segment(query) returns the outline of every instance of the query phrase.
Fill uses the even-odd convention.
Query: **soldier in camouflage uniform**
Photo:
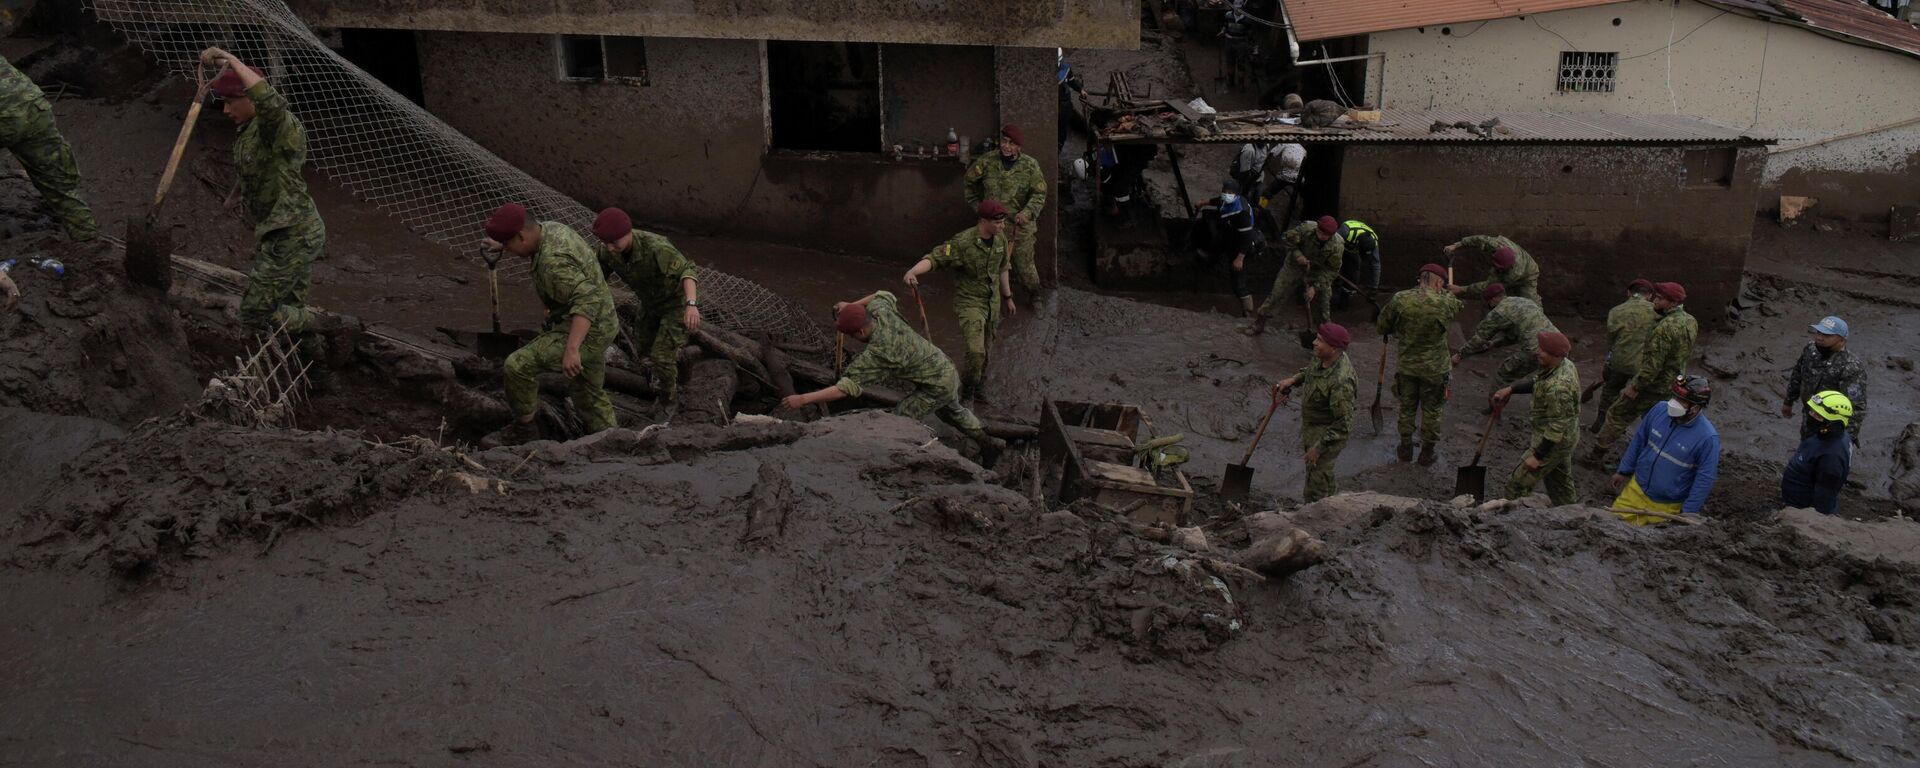
[[[1462,247],[1490,252],[1494,268],[1485,279],[1478,282],[1454,287],[1454,294],[1474,295],[1483,291],[1487,285],[1497,282],[1505,285],[1509,295],[1526,298],[1543,307],[1544,303],[1538,289],[1540,270],[1535,259],[1515,242],[1503,236],[1474,235],[1466,237],[1455,243],[1445,247],[1444,251],[1451,257]]]
[[[256,329],[282,326],[300,338],[310,354],[319,353],[314,316],[303,306],[311,286],[312,263],[324,255],[326,229],[302,178],[306,155],[306,139],[302,123],[292,112],[285,98],[254,69],[219,48],[208,48],[200,56],[207,67],[226,67],[209,86],[223,101],[223,112],[240,127],[232,148],[239,182],[238,192],[253,223],[259,246],[239,308],[241,322]]]
[[[953,305],[966,345],[963,385],[967,396],[980,398],[991,346],[999,324],[1001,306],[1011,315],[1015,310],[1009,275],[1010,268],[1003,231],[1008,213],[998,201],[988,199],[976,208],[979,220],[976,226],[960,232],[917,262],[904,277],[904,283],[917,290],[920,276],[938,267],[957,271]]]
[[[1627,299],[1608,312],[1606,323],[1609,346],[1604,369],[1599,402],[1590,432],[1600,433],[1607,413],[1626,385],[1631,382],[1637,372],[1646,341],[1658,316],[1651,303],[1652,283],[1644,279],[1636,279],[1629,285]]]
[[[1536,303],[1522,297],[1506,295],[1503,284],[1492,282],[1481,291],[1490,309],[1466,344],[1453,357],[1452,363],[1456,366],[1465,358],[1485,352],[1497,347],[1520,344],[1521,348],[1508,356],[1495,372],[1496,383],[1503,385],[1512,383],[1531,373],[1538,366],[1534,356],[1537,334],[1558,330]]]
[[[1046,175],[1037,160],[1020,152],[1025,139],[1017,125],[1009,124],[1001,129],[998,153],[978,157],[966,170],[964,192],[968,205],[977,209],[984,201],[993,200],[1008,208],[1012,216],[1013,238],[1012,270],[1024,288],[1033,293],[1041,289],[1041,282],[1035,255],[1037,222],[1047,200]]]
[[[556,222],[534,222],[521,204],[509,203],[496,210],[485,223],[487,246],[532,259],[532,281],[547,314],[542,333],[506,358],[504,369],[507,402],[513,413],[515,422],[487,439],[490,444],[514,444],[538,437],[533,423],[538,402],[538,375],[560,371],[570,380],[570,398],[589,434],[617,426],[614,410],[604,388],[606,350],[620,332],[611,292],[598,264],[593,247],[569,226]]]
[[[1848,323],[1836,316],[1828,316],[1808,328],[1813,337],[1796,362],[1787,384],[1787,397],[1781,408],[1781,417],[1792,418],[1795,403],[1805,404],[1814,394],[1825,391],[1837,391],[1847,396],[1853,407],[1853,413],[1848,422],[1848,432],[1853,444],[1858,446],[1860,431],[1867,412],[1865,363],[1846,349],[1850,333]],[[1809,421],[1803,418],[1801,433],[1802,440],[1814,434]]]
[[[1329,321],[1333,285],[1341,270],[1345,244],[1338,232],[1339,224],[1332,216],[1322,216],[1315,222],[1303,222],[1282,234],[1280,240],[1287,247],[1288,257],[1277,277],[1267,299],[1256,311],[1251,325],[1242,330],[1248,335],[1256,336],[1263,332],[1268,318],[1278,314],[1291,299],[1294,291],[1305,283],[1310,327],[1316,327]]]
[[[862,395],[867,388],[891,381],[909,382],[914,388],[891,412],[917,421],[931,413],[974,440],[982,451],[982,465],[990,467],[1005,443],[988,435],[979,419],[959,402],[959,375],[949,358],[931,342],[917,334],[899,312],[897,297],[886,291],[878,291],[855,302],[835,304],[836,330],[865,344],[865,348],[855,356],[834,386],[782,399],[782,408],[795,409]]]
[[[1345,351],[1352,338],[1343,326],[1329,322],[1319,326],[1313,345],[1314,359],[1293,376],[1278,383],[1283,404],[1289,399],[1291,390],[1297,387],[1302,390],[1300,438],[1304,461],[1307,466],[1302,497],[1303,504],[1318,500],[1337,493],[1336,462],[1350,435],[1357,397],[1357,379]]]
[[[76,241],[93,241],[99,236],[99,229],[90,209],[79,194],[80,176],[71,147],[59,132],[49,103],[40,88],[5,59],[0,57],[0,146],[11,151],[68,235]]]
[[[1678,283],[1665,282],[1655,284],[1652,305],[1658,317],[1649,335],[1633,378],[1608,410],[1606,420],[1588,457],[1595,463],[1604,463],[1607,450],[1624,436],[1628,428],[1657,403],[1667,398],[1671,383],[1684,372],[1698,334],[1698,322],[1684,309],[1685,289]]]
[[[697,267],[664,236],[635,229],[629,214],[617,208],[608,208],[599,213],[592,228],[604,247],[597,252],[603,273],[618,276],[639,299],[640,308],[634,332],[639,342],[648,346],[661,416],[667,413],[677,393],[679,352],[686,344],[690,334],[698,330],[701,317],[697,294]]]
[[[1435,446],[1439,438],[1451,369],[1447,333],[1463,304],[1446,290],[1444,268],[1437,264],[1427,264],[1420,269],[1417,287],[1396,293],[1382,309],[1376,324],[1382,336],[1396,339],[1396,366],[1393,390],[1398,402],[1398,424],[1400,439],[1396,457],[1403,462],[1413,460],[1413,437],[1418,419],[1422,441],[1419,459],[1420,465],[1431,465],[1436,458]]]
[[[1493,396],[1496,403],[1505,403],[1513,394],[1529,394],[1532,398],[1529,420],[1534,433],[1528,452],[1514,470],[1505,491],[1508,499],[1522,499],[1544,481],[1548,496],[1555,505],[1567,505],[1578,501],[1572,471],[1579,430],[1580,384],[1575,363],[1565,358],[1571,350],[1569,339],[1557,332],[1543,332],[1536,335],[1533,355],[1538,364],[1534,376],[1498,391]]]

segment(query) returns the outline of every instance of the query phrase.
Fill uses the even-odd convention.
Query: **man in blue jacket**
[[[1829,515],[1837,514],[1839,498],[1850,472],[1851,450],[1849,431],[1857,410],[1849,397],[1841,392],[1829,390],[1816,393],[1806,402],[1805,429],[1810,432],[1785,467],[1781,483],[1782,504],[1790,507],[1809,508]]]
[[[1669,517],[1634,512],[1656,512],[1668,515],[1700,513],[1717,478],[1721,447],[1717,431],[1703,413],[1711,399],[1711,385],[1704,376],[1682,374],[1672,386],[1670,399],[1648,410],[1630,441],[1611,481],[1612,488],[1621,492],[1611,507],[1621,519],[1636,526],[1670,521]]]

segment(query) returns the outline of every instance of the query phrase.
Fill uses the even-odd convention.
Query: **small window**
[[[644,38],[630,37],[560,35],[555,39],[559,56],[560,80],[572,82],[618,82],[643,86],[650,84],[647,66]]]
[[[771,143],[774,148],[807,151],[877,152],[882,150],[881,68],[879,45],[870,43],[769,41],[766,46]]]
[[[1683,157],[1684,186],[1691,188],[1731,188],[1737,153],[1735,148],[1723,147],[1721,148],[1693,149],[1685,151]]]
[[[1557,89],[1561,92],[1581,93],[1596,92],[1615,92],[1618,52],[1561,52]]]

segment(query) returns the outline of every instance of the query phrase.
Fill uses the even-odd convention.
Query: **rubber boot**
[[[1238,297],[1243,310],[1242,318],[1254,318],[1257,314],[1257,309],[1252,296],[1248,295]]]
[[[1396,454],[1397,460],[1401,462],[1409,462],[1413,460],[1413,452],[1414,448],[1413,441],[1409,438],[1402,438],[1397,447]]]
[[[1605,419],[1604,410],[1588,428],[1589,433],[1594,434],[1599,434],[1603,426]]]
[[[1266,317],[1255,313],[1250,324],[1242,329],[1242,333],[1250,337],[1255,337],[1259,336],[1264,332],[1267,321]]]
[[[515,419],[505,426],[481,439],[480,445],[482,449],[521,444],[539,439],[541,435],[539,428],[533,420],[523,421]]]
[[[1437,458],[1436,446],[1433,441],[1423,441],[1421,447],[1417,463],[1421,466],[1430,466],[1434,464]]]

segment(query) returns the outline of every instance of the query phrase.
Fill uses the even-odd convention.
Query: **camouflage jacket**
[[[1508,295],[1528,298],[1537,304],[1542,303],[1539,291],[1540,270],[1535,260],[1526,250],[1510,239],[1503,236],[1474,235],[1463,238],[1454,245],[1484,251],[1490,255],[1502,247],[1512,248],[1515,254],[1515,264],[1507,269],[1493,269],[1486,279],[1464,286],[1469,295],[1479,295],[1487,285],[1496,282],[1504,284]]]
[[[532,275],[534,286],[547,312],[545,326],[547,330],[566,330],[572,315],[585,316],[591,323],[590,336],[610,338],[618,332],[618,323],[610,290],[595,257],[593,248],[576,232],[565,224],[549,221],[540,223],[541,237],[532,261]]]
[[[45,99],[44,92],[29,78],[12,65],[6,58],[0,56],[0,119],[11,118],[16,111],[26,109],[45,109],[50,108]]]
[[[246,90],[256,109],[254,118],[241,127],[233,146],[234,161],[246,207],[255,225],[256,236],[263,236],[276,230],[323,226],[302,175],[306,157],[306,139],[302,123],[292,113],[285,98],[263,79]]]
[[[1854,413],[1848,424],[1849,431],[1857,440],[1867,412],[1865,364],[1848,350],[1843,349],[1830,353],[1824,353],[1811,341],[1803,351],[1790,374],[1787,391],[1790,402],[1799,405],[1821,391],[1836,391],[1845,395],[1852,401]]]
[[[1296,264],[1295,257],[1303,254],[1308,260],[1306,281],[1324,289],[1330,287],[1340,272],[1344,256],[1345,240],[1337,233],[1324,241],[1319,240],[1317,233],[1317,223],[1309,221],[1298,224],[1281,235],[1281,240],[1287,247],[1287,262],[1282,268]]]
[[[1395,339],[1398,374],[1431,380],[1445,379],[1451,371],[1447,338],[1448,330],[1462,307],[1462,301],[1446,292],[1415,288],[1397,292],[1382,309],[1376,324],[1380,333]]]
[[[632,245],[626,250],[616,253],[605,247],[598,249],[599,264],[609,276],[617,275],[639,299],[644,313],[654,316],[677,309],[685,303],[682,280],[697,279],[697,267],[664,236],[634,229]]]
[[[1332,446],[1348,440],[1354,418],[1354,411],[1357,398],[1357,378],[1347,355],[1342,353],[1331,366],[1322,366],[1318,359],[1311,359],[1295,376],[1301,408],[1301,422],[1303,441],[1312,433],[1319,433],[1318,444]]]
[[[996,236],[989,242],[981,240],[975,227],[970,227],[957,234],[925,256],[936,268],[951,269],[957,272],[955,293],[958,299],[996,307],[999,299],[1000,276],[1008,271],[1011,265],[1005,233]]]
[[[1698,323],[1681,305],[1677,305],[1660,317],[1653,326],[1642,353],[1639,366],[1631,385],[1639,393],[1654,391],[1665,392],[1672,384],[1675,378],[1682,373],[1691,357],[1698,330]]]
[[[992,152],[975,159],[965,173],[964,194],[968,205],[977,207],[985,199],[996,200],[1006,207],[1010,215],[1024,213],[1030,220],[1036,218],[1043,209],[1047,199],[1046,177],[1037,159],[1023,153],[1008,167],[997,152]]]
[[[1508,295],[1482,319],[1474,334],[1460,351],[1463,356],[1475,355],[1496,347],[1519,344],[1530,351],[1537,346],[1536,334],[1558,330],[1536,303],[1523,297]]]
[[[1659,316],[1649,301],[1636,297],[1630,297],[1610,311],[1606,320],[1609,348],[1606,359],[1606,370],[1611,373],[1631,376],[1637,372],[1644,348],[1653,326]]]
[[[864,348],[851,362],[834,386],[850,396],[860,397],[867,388],[891,381],[898,381],[957,395],[958,373],[950,359],[931,342],[917,334],[899,313],[897,297],[886,291],[877,291],[866,306],[874,328]]]
[[[1571,448],[1576,441],[1580,425],[1580,382],[1576,366],[1572,360],[1564,360],[1560,365],[1550,370],[1537,370],[1533,376],[1529,421],[1534,434],[1532,449],[1534,455],[1544,458],[1553,449]]]

